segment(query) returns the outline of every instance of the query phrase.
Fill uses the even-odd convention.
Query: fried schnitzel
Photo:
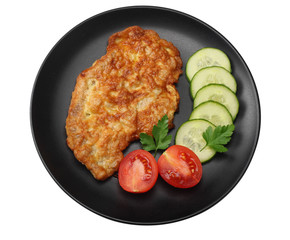
[[[167,113],[169,129],[173,127],[173,119],[179,103],[179,94],[174,85],[182,72],[182,62],[178,49],[171,43],[163,39],[153,30],[145,30],[137,26],[133,26],[114,34],[108,39],[107,54],[95,61],[91,67],[81,72],[78,77],[72,97],[66,121],[67,143],[77,159],[87,167],[96,179],[103,180],[114,174],[118,170],[119,164],[123,157],[122,151],[128,146],[130,142],[139,138],[139,134],[143,132],[151,135],[152,127]]]

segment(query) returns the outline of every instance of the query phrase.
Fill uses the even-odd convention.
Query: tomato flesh
[[[158,167],[160,175],[166,182],[175,187],[180,188],[188,188],[192,187],[196,185],[200,182],[202,175],[202,166],[200,161],[196,154],[193,151],[186,147],[178,145],[173,145],[166,150],[160,157],[158,160]]]
[[[148,152],[144,150],[136,150],[131,152],[121,161],[118,174],[119,183],[122,188],[126,191],[134,193],[141,193],[149,191],[155,184],[157,180],[158,176],[158,166],[156,161],[154,157]]]

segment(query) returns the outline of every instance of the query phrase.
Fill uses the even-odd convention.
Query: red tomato
[[[123,189],[129,192],[137,193],[141,193],[146,192],[152,188],[155,184],[157,180],[158,176],[158,166],[156,161],[154,157],[148,152],[144,150],[136,150],[131,152],[121,161],[118,174],[119,183]]]
[[[166,150],[160,157],[158,161],[158,166],[159,172],[161,176],[166,182],[175,187],[180,188],[189,188],[194,186],[200,182],[202,175],[202,167],[201,163],[199,159],[193,151],[186,147],[178,145],[173,145]]]

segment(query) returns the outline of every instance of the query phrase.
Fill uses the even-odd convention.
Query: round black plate
[[[211,207],[224,197],[234,187],[244,174],[253,156],[259,136],[260,124],[260,109],[257,91],[250,72],[242,58],[234,47],[220,34],[208,25],[193,17],[177,11],[163,8],[138,6],[116,9],[99,14],[81,23],[66,34],[54,47],[45,60],[36,78],[31,101],[31,124],[34,140],[40,156],[45,166],[55,181],[66,193],[83,206],[100,215],[118,221],[137,224],[157,224],[173,222],[193,216]],[[223,50],[229,57],[231,61],[233,74],[236,78],[238,87],[237,96],[240,102],[240,111],[235,122],[236,129],[231,141],[228,145],[229,151],[223,154],[218,154],[210,161],[203,165],[203,176],[201,181],[196,187],[189,189],[177,189],[167,184],[159,177],[157,183],[152,190],[146,193],[137,195],[128,193],[122,190],[118,183],[118,178],[112,177],[103,182],[95,180],[87,169],[74,158],[73,154],[66,144],[65,122],[72,94],[78,74],[83,70],[91,66],[94,61],[105,54],[109,36],[132,25],[138,25],[145,29],[153,29],[163,38],[172,42],[179,49],[184,65],[183,70],[188,59],[195,51],[203,47],[214,47]],[[175,116],[174,122],[175,128],[170,131],[174,138],[177,128],[188,119],[192,109],[192,100],[189,93],[189,85],[184,73],[180,78],[177,88],[181,96],[179,112]],[[127,148],[124,154],[141,147],[140,142],[136,141]]]

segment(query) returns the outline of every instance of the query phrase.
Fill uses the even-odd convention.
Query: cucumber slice
[[[221,67],[215,66],[211,67],[207,67],[200,70],[196,73],[192,79],[190,86],[190,90],[192,98],[195,98],[195,96],[198,90],[207,85],[212,83],[221,84],[225,85],[226,86],[231,89],[235,94],[237,89],[237,84],[235,79],[232,74],[225,69]]]
[[[189,120],[194,119],[204,119],[209,121],[215,125],[215,126],[222,125],[228,125],[233,123],[232,117],[231,115],[225,106],[217,102],[215,102],[211,100],[209,100],[209,101],[202,103],[194,109],[190,116]]]
[[[191,149],[198,157],[202,163],[207,161],[210,160],[215,154],[217,152],[209,147],[204,148],[201,152],[200,149],[201,149],[206,145],[206,141],[204,139],[202,135],[205,130],[210,126],[212,126],[214,130],[215,126],[213,124],[205,120],[201,119],[197,119],[193,120],[190,120],[182,124],[177,131],[175,139],[175,144],[185,146]]]
[[[219,84],[210,84],[206,86],[205,86],[198,91],[194,100],[194,108],[195,108],[202,103],[211,100],[218,102],[222,104],[227,108],[231,115],[233,120],[235,119],[239,110],[239,102],[234,92],[233,92],[227,87],[223,85]]]
[[[230,72],[231,72],[231,65],[229,59],[226,54],[222,51],[218,49],[214,48],[202,48],[194,53],[189,59],[186,65],[186,75],[189,81],[191,81],[196,72],[197,72],[201,69],[210,66],[219,66],[223,67]]]

